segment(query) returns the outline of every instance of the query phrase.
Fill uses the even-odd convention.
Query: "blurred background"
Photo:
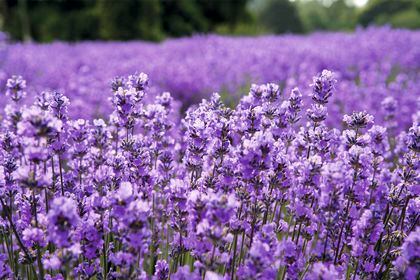
[[[389,25],[393,27],[415,29],[420,27],[420,0],[0,0],[0,30],[8,33],[11,39],[16,40],[47,42],[55,40],[69,41],[90,40],[133,40],[137,39],[159,41],[169,37],[180,37],[200,33],[211,33],[235,35],[251,35],[291,33],[306,33],[323,30],[334,31],[350,31],[358,26],[379,25]]]

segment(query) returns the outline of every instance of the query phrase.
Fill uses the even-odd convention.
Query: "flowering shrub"
[[[149,90],[148,102],[152,102],[155,95],[168,90],[185,108],[209,96],[210,92],[219,92],[224,100],[236,104],[242,93],[247,91],[252,83],[262,83],[274,82],[278,84],[283,95],[289,94],[295,86],[306,92],[310,90],[309,84],[313,74],[329,67],[340,81],[337,85],[337,93],[329,97],[327,124],[341,129],[343,115],[358,111],[375,112],[375,123],[384,125],[388,118],[391,123],[398,119],[398,125],[391,129],[398,132],[408,129],[412,124],[411,115],[416,112],[420,90],[420,32],[385,28],[358,29],[353,33],[318,33],[304,36],[294,35],[233,38],[213,35],[171,40],[158,44],[142,42],[95,42],[69,43],[57,42],[49,44],[21,43],[8,44],[5,52],[0,45],[0,88],[2,92],[8,78],[14,75],[24,76],[28,83],[27,105],[33,102],[33,96],[46,89],[58,90],[73,100],[68,112],[72,118],[105,118],[114,109],[107,100],[109,88],[108,81],[117,76],[126,76],[140,69],[154,78]],[[304,94],[305,110],[310,107],[310,98]],[[0,99],[0,106],[5,106],[7,101]]]
[[[374,116],[365,111],[352,112],[342,118],[343,130],[327,125],[330,101],[337,94],[338,80],[331,71],[324,70],[312,80],[310,93],[294,88],[287,94],[276,84],[252,85],[250,91],[233,109],[226,106],[217,93],[188,109],[183,119],[177,111],[174,99],[166,92],[156,96],[153,102],[146,102],[150,78],[143,73],[113,80],[111,84],[113,112],[107,118],[90,120],[71,118],[68,113],[72,101],[58,91],[44,91],[37,96],[33,105],[24,105],[27,84],[22,77],[14,76],[7,80],[5,93],[8,99],[1,124],[0,183],[1,220],[0,276],[9,279],[301,279],[416,279],[419,271],[419,163],[420,139],[419,114],[414,114],[411,129],[397,133],[394,128],[398,118],[392,99],[383,100],[390,116],[384,126],[376,125]]]

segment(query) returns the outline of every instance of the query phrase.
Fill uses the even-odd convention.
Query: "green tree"
[[[142,0],[140,9],[139,14],[139,19],[137,25],[139,32],[137,38],[141,38],[147,40],[151,40],[155,41],[163,39],[164,35],[164,31],[162,29],[162,7],[159,1],[153,0]]]
[[[163,12],[162,19],[163,23],[163,27],[166,33],[170,36],[176,36],[174,37],[189,35],[195,32],[205,32],[209,30],[208,21],[203,15],[201,8],[197,1],[183,0],[162,0]]]
[[[80,0],[76,1],[72,0],[62,0],[57,2],[37,1],[33,1],[29,2],[30,12],[30,19],[31,33],[34,39],[40,41],[64,40],[66,41],[91,40],[95,38],[95,34],[98,27],[98,22],[94,12],[93,5],[87,0]]]
[[[139,38],[151,40],[157,40],[162,37],[161,30],[161,11],[160,2],[155,0],[120,0],[116,1],[104,0],[97,0],[97,12],[99,16],[100,25],[99,29],[100,37],[104,39],[125,40]]]
[[[207,18],[210,26],[212,30],[221,24],[225,24],[229,26],[232,31],[238,23],[251,20],[250,15],[247,10],[247,6],[248,0],[215,0],[211,1],[205,0],[197,0],[199,6],[205,18]]]
[[[55,39],[62,40],[79,40],[94,39],[97,26],[97,21],[93,12],[93,8],[92,1],[86,0],[71,0],[49,1],[23,0],[6,0],[2,10],[5,20],[5,29],[14,39],[34,39],[40,41],[50,41]]]
[[[322,1],[317,0],[307,1],[297,1],[299,13],[302,20],[305,32],[311,32],[317,30],[351,30],[356,26],[357,18],[357,9],[353,6],[349,6],[345,0],[334,0],[329,6],[325,6]]]
[[[371,0],[362,11],[359,17],[359,23],[365,26],[372,24],[381,25],[386,24],[390,24],[395,27],[416,28],[420,28],[420,12],[418,8],[418,0]]]
[[[347,4],[345,0],[335,0],[327,10],[328,18],[329,20],[328,29],[333,30],[350,30],[355,28],[357,20],[356,8]]]
[[[270,0],[267,4],[263,10],[260,15],[260,19],[263,25],[269,30],[275,33],[298,32],[303,32],[303,27],[295,5],[287,0]]]
[[[329,28],[329,17],[327,9],[321,2],[317,1],[298,1],[297,4],[298,9],[300,18],[301,18],[303,27],[305,32],[311,32],[315,30],[324,30]]]
[[[0,0],[0,25],[15,39],[21,40],[31,38],[37,41],[68,40],[68,41],[101,39],[110,40],[130,40],[135,39],[160,40],[167,36],[175,37],[188,35],[198,32],[214,32],[220,26],[229,26],[230,32],[234,31],[238,23],[246,21],[248,14],[246,7],[248,0]]]

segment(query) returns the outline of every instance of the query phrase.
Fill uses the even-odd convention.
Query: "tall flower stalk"
[[[389,116],[383,125],[364,110],[344,115],[344,128],[330,127],[328,113],[340,91],[332,71],[325,70],[315,76],[308,95],[296,88],[283,87],[273,83],[254,85],[235,107],[228,107],[218,93],[188,109],[183,116],[179,104],[167,91],[148,100],[151,91],[149,77],[143,73],[113,79],[111,83],[113,113],[94,119],[74,119],[67,113],[71,108],[70,101],[64,94],[54,91],[40,92],[32,106],[25,102],[26,84],[22,77],[12,77],[6,84],[6,95],[9,99],[0,127],[0,278],[11,279],[328,279],[392,279],[397,277],[415,280],[418,240],[418,187],[419,117],[415,114],[412,127],[399,135],[392,122],[398,121],[392,100],[384,100]]]

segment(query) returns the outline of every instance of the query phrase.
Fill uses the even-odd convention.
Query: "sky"
[[[368,0],[345,0],[351,5],[355,5],[353,6],[361,7],[367,4]],[[328,5],[327,6],[331,4],[335,0],[317,0],[325,3],[324,4]],[[267,0],[253,0],[255,1],[259,1],[263,2]],[[302,0],[305,1],[315,1],[313,0]],[[292,2],[293,2],[297,0],[288,0]]]
[[[269,0],[250,0],[249,4],[248,2],[249,8],[253,11],[260,11]],[[347,4],[347,5],[351,6],[362,7],[367,4],[368,0],[345,0]],[[324,3],[324,5],[328,6],[332,4],[332,3],[337,0],[289,0],[290,2],[301,1],[303,2],[308,1],[306,2],[313,1],[318,1]]]
[[[359,7],[363,6],[369,1],[367,0],[352,0],[352,1],[354,4],[355,5]]]

